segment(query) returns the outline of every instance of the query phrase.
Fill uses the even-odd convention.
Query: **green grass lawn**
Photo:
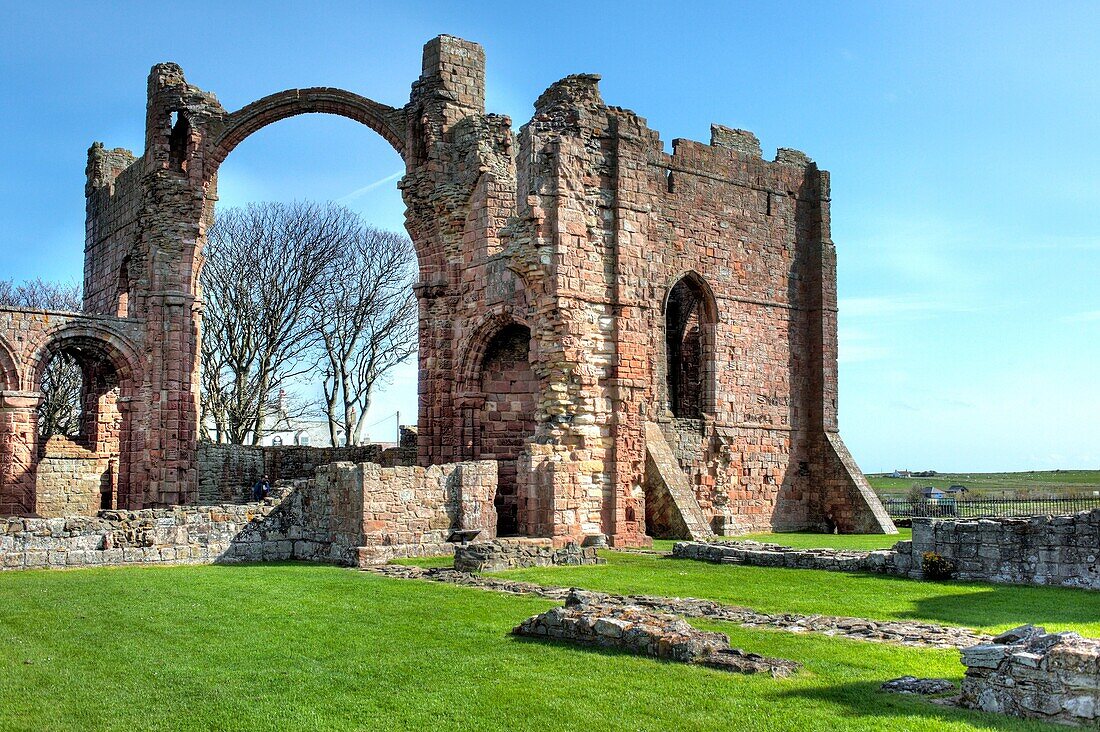
[[[719,537],[719,540],[749,540],[779,544],[799,548],[827,548],[869,550],[890,548],[898,541],[911,539],[912,529],[899,529],[898,535],[870,534],[828,534],[808,532],[761,533],[730,537]],[[653,549],[660,551],[670,551],[677,540],[665,539],[654,539]]]
[[[404,582],[336,568],[297,564],[18,572],[0,574],[0,730],[585,730],[1023,730],[1043,727],[996,716],[944,708],[921,700],[876,692],[882,681],[908,673],[960,679],[962,668],[954,651],[922,650],[713,624],[744,649],[800,660],[807,667],[792,678],[749,677],[618,654],[515,639],[508,632],[520,620],[552,605],[548,602],[426,582]],[[682,578],[680,563],[625,556],[601,572],[584,567],[590,577],[607,579],[633,567],[653,592],[662,590],[661,573]],[[735,578],[759,588],[772,583],[767,572],[729,573],[727,568],[697,565],[717,572],[721,583]],[[816,584],[843,584],[843,577],[817,573],[791,596],[792,601]],[[936,585],[909,583],[934,600],[946,588]],[[1048,604],[1061,605],[1061,595],[1045,589]],[[841,593],[836,604],[850,604]]]
[[[713,564],[627,552],[604,552],[607,564],[595,566],[534,568],[497,573],[512,579],[618,593],[704,598],[772,613],[788,612],[853,616],[881,619],[913,619],[997,632],[1029,622],[1045,626],[1050,630],[1077,630],[1087,636],[1100,637],[1100,592],[1069,589],[954,582],[922,582],[878,575]]]

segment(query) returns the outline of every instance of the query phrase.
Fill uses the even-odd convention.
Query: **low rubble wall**
[[[309,560],[350,566],[380,563],[393,557],[450,554],[454,545],[447,540],[455,529],[477,528],[492,538],[496,520],[492,502],[496,487],[496,464],[490,460],[421,468],[386,468],[372,464],[337,463],[318,468],[316,478],[279,486],[262,502],[122,511],[100,511],[95,517],[13,518],[0,520],[0,569],[15,569],[140,564],[188,564],[248,561]]]
[[[721,541],[717,542],[677,542],[673,549],[673,557],[720,563],[773,567],[838,571],[896,573],[893,563],[896,559],[896,552],[892,550],[882,550],[873,552],[824,549],[797,549],[776,544],[747,541]]]
[[[541,566],[564,565],[582,565],[599,564],[605,561],[599,558],[595,547],[581,547],[574,543],[555,549],[550,539],[533,539],[510,539],[473,543],[456,546],[454,568],[463,572],[482,572]]]
[[[295,558],[295,542],[304,543],[304,535],[290,530],[291,522],[271,515],[277,512],[292,512],[294,504],[286,505],[289,499],[257,503],[127,511],[102,511],[95,517],[39,518],[10,518],[0,522],[0,569],[20,569],[100,566],[131,564],[199,564],[225,561],[278,560]],[[299,553],[314,555],[317,548],[300,546]]]
[[[800,668],[800,664],[786,659],[770,658],[730,647],[728,637],[723,634],[698,630],[676,615],[657,612],[633,605],[609,605],[598,602],[595,595],[574,590],[570,592],[563,607],[555,608],[527,619],[513,630],[515,635],[606,648],[614,648],[638,655],[744,673],[769,673],[777,677],[787,676]]]
[[[1087,639],[1071,632],[1048,634],[1043,628],[1023,626],[994,638],[991,643],[973,646],[962,651],[962,662],[967,668],[963,682],[960,702],[963,706],[1020,717],[1097,727],[1100,716],[1100,640]]]
[[[897,542],[890,550],[854,551],[823,549],[800,549],[748,541],[679,542],[674,545],[673,557],[713,562],[775,567],[880,573],[918,579],[923,578],[923,556],[931,552],[946,560],[953,577],[962,580],[1017,584],[1052,585],[1100,590],[1100,508],[1071,515],[968,520],[913,519],[913,540]]]

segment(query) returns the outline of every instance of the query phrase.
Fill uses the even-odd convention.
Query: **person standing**
[[[263,500],[271,490],[271,486],[267,475],[263,475],[261,479],[253,486],[252,493],[252,499],[255,501]]]

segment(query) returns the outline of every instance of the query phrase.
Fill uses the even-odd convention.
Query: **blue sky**
[[[540,91],[567,73],[600,72],[604,100],[642,113],[667,144],[677,137],[707,140],[711,121],[754,130],[769,156],[779,146],[802,149],[833,174],[833,235],[839,254],[841,426],[847,444],[867,472],[901,467],[970,470],[1100,468],[1100,216],[1100,7],[1094,4],[980,3],[552,3],[189,3],[4,3],[0,9],[0,133],[7,151],[0,159],[0,277],[78,279],[82,268],[84,164],[92,140],[141,151],[146,77],[152,63],[171,60],[231,110],[279,89],[316,85],[339,86],[400,107],[419,72],[422,43],[442,32],[481,42],[488,52],[487,108],[523,123]],[[312,115],[274,124],[242,143],[221,168],[220,198],[227,206],[254,200],[339,199],[382,227],[401,228],[403,207],[393,181],[403,166],[394,152],[371,131],[344,119]],[[408,367],[377,400],[371,419],[401,411],[404,422],[415,412],[415,368]],[[380,439],[391,431],[385,422],[373,430]]]

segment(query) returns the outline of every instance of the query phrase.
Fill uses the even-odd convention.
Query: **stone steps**
[[[645,426],[646,442],[646,465],[647,481],[654,476],[657,481],[651,481],[655,489],[663,488],[667,495],[661,497],[667,498],[671,515],[669,521],[685,535],[681,538],[689,538],[696,541],[704,541],[714,536],[709,523],[697,500],[686,475],[680,466],[659,425],[648,421]]]

